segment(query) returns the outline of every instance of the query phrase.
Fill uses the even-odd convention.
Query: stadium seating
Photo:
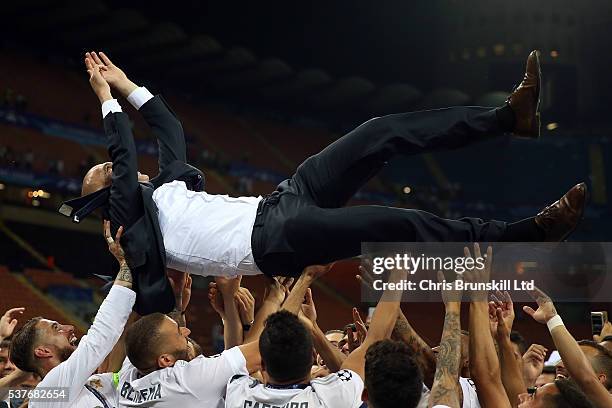
[[[26,307],[24,314],[19,319],[19,327],[32,317],[40,316],[63,323],[75,325],[75,331],[78,336],[84,334],[80,327],[67,316],[57,305],[53,303],[42,294],[34,289],[16,276],[10,273],[6,267],[0,265],[0,288],[11,288],[11,290],[5,290],[0,297],[0,310],[5,311],[14,307]]]

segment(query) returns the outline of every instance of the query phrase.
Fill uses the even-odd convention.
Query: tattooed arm
[[[133,279],[131,271],[126,260],[124,251],[120,244],[120,240],[124,230],[122,225],[120,226],[116,234],[115,238],[112,237],[111,232],[110,221],[106,220],[104,222],[104,236],[111,253],[117,260],[119,264],[119,271],[116,276],[114,283],[116,285],[123,286],[131,289],[132,287]]]
[[[406,343],[412,350],[416,360],[422,371],[424,384],[431,389],[434,379],[434,373],[436,369],[436,365],[435,356],[431,348],[418,334],[412,327],[404,314],[400,311],[400,312],[393,331],[392,338]]]
[[[461,357],[461,332],[460,317],[462,290],[442,290],[442,296],[445,307],[445,318],[442,335],[440,343],[436,369],[429,403],[429,407],[440,405],[447,406],[451,408],[460,408],[461,406],[459,391],[460,387],[458,382]],[[443,272],[438,272],[438,278],[440,282],[444,280]]]

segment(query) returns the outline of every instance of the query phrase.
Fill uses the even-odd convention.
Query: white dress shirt
[[[261,197],[230,197],[226,195],[214,195],[203,192],[195,192],[188,190],[184,182],[174,181],[165,184],[154,191],[153,198],[159,210],[158,217],[166,251],[167,267],[181,271],[199,275],[229,276],[261,274],[254,261],[251,246],[251,234],[257,210]],[[154,96],[144,87],[138,87],[126,99],[137,111]],[[101,104],[103,117],[112,112],[122,112],[121,107],[114,98]]]
[[[164,184],[155,190],[153,198],[159,210],[158,214],[159,224],[163,237],[167,260],[167,267],[188,273],[205,276],[229,276],[262,274],[254,262],[251,245],[251,236],[258,205],[263,197],[230,197],[226,195],[216,195],[188,190],[184,182],[177,180]]]

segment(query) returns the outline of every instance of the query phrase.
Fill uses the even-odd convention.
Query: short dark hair
[[[517,331],[512,330],[510,334],[510,341],[518,345],[520,353],[523,354],[526,352],[527,348],[527,343],[523,336]]]
[[[367,351],[365,359],[365,386],[367,390],[370,408],[389,408],[394,407],[413,408],[417,406],[421,398],[423,386],[423,377],[410,349],[405,343],[391,340],[383,340],[373,344]]]
[[[0,341],[0,349],[9,348],[10,348],[11,342],[11,336]]]
[[[299,320],[297,316],[287,311],[282,310],[272,314],[267,318],[265,326],[259,340],[259,349],[265,369],[274,381],[283,382],[298,381],[309,375],[313,362],[313,342],[311,334]]]
[[[29,371],[34,373],[38,373],[38,366],[34,352],[34,348],[38,340],[38,330],[36,326],[43,318],[39,316],[31,319],[26,322],[23,327],[13,334],[13,338],[11,340],[11,348],[9,352],[9,357],[16,367],[23,371]]]
[[[125,338],[126,350],[126,354],[130,361],[140,372],[145,373],[153,371],[157,368],[156,362],[158,357],[157,353],[159,349],[160,329],[161,325],[166,318],[166,315],[159,313],[152,313],[141,318],[135,322],[127,329]]]
[[[606,375],[606,382],[604,385],[607,390],[612,390],[612,352],[600,344],[591,340],[582,340],[577,343],[582,346],[587,346],[593,348],[597,350],[597,354],[589,359],[593,369],[597,373],[602,373]]]
[[[556,366],[552,365],[546,365],[543,367],[542,374],[552,374],[556,375]]]
[[[559,393],[551,396],[546,397],[547,402],[550,402],[554,408],[596,408],[581,390],[572,380],[566,379],[561,379],[559,380],[555,380],[554,383],[559,391]]]

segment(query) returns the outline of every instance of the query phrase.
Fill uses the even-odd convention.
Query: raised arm
[[[124,228],[120,227],[115,238],[110,235],[110,224],[107,220],[105,224],[105,235],[111,252],[117,257],[123,258],[120,262],[120,269],[109,293],[103,302],[94,320],[93,324],[69,358],[50,371],[39,385],[45,387],[69,387],[68,394],[71,399],[76,397],[80,392],[88,379],[98,368],[115,345],[122,333],[135,301],[136,295],[131,289],[132,283],[132,276],[119,243]]]
[[[256,314],[254,324],[245,336],[245,343],[253,341],[259,338],[264,328],[266,319],[273,313],[279,310],[286,297],[293,282],[293,278],[285,277],[278,277],[270,279],[263,302]]]
[[[540,290],[536,289],[529,292],[539,306],[535,312],[530,306],[524,306],[523,310],[532,317],[539,323],[547,325],[564,365],[571,377],[596,406],[602,408],[612,406],[612,396],[600,382],[594,372],[590,363],[571,334],[566,328],[553,303],[549,296]]]
[[[394,270],[389,274],[389,289],[384,292],[374,312],[367,335],[363,343],[348,356],[342,365],[342,369],[349,369],[355,372],[363,379],[365,379],[365,356],[367,351],[370,346],[378,341],[388,338],[391,334],[398,316],[401,297],[403,292],[400,290],[394,290],[391,286],[406,279],[407,273],[405,270],[400,271]]]
[[[219,314],[222,320],[224,328],[224,340],[225,350],[243,343],[243,330],[238,309],[235,302],[234,297],[240,286],[241,278],[239,277],[234,278],[216,277],[214,283],[211,283],[211,287],[209,291],[209,298],[213,307]]]
[[[440,405],[444,405],[453,408],[461,408],[459,396],[459,370],[461,358],[461,329],[460,320],[461,302],[462,290],[443,290],[442,295],[445,307],[445,317],[442,336],[440,343],[437,365],[431,392],[429,407]],[[439,271],[438,276],[439,281],[443,281],[443,274]]]
[[[527,390],[523,377],[520,355],[515,355],[510,336],[510,331],[506,323],[503,318],[503,312],[501,308],[495,308],[498,323],[496,335],[496,339],[499,349],[499,356],[501,368],[501,373],[502,383],[512,407],[517,407],[519,403],[518,396]]]
[[[322,276],[330,270],[332,265],[314,265],[306,267],[293,287],[282,306],[282,310],[286,310],[296,315],[298,315],[301,309],[302,304],[308,289],[313,283],[317,279]]]
[[[126,74],[111,61],[105,53],[101,52],[99,54],[91,53],[97,63],[102,65],[106,68],[102,73],[107,82],[132,104],[141,114],[151,129],[158,142],[159,150],[159,168],[161,173],[170,163],[176,160],[186,162],[186,144],[183,129],[180,121],[161,96],[153,96],[145,87],[139,87],[128,78]]]
[[[317,313],[316,308],[312,294],[312,290],[308,287],[305,297],[305,301],[301,307],[300,319],[310,331],[312,335],[314,347],[325,363],[325,364],[331,373],[339,371],[346,356],[326,338],[323,332],[317,324]]]
[[[116,99],[113,99],[109,85],[102,75],[104,67],[95,63],[92,53],[86,53],[85,64],[90,77],[89,81],[92,88],[102,104],[102,112],[108,150],[112,163],[112,176],[110,200],[110,216],[112,231],[116,231],[122,225],[127,231],[142,214],[142,199],[139,192],[137,161],[137,152],[133,137],[129,118],[122,110]]]
[[[432,349],[419,335],[410,324],[406,316],[400,309],[392,334],[393,339],[404,342],[410,347],[414,354],[415,359],[419,365],[423,374],[423,381],[426,386],[431,388],[433,383],[436,366],[436,361],[434,353]],[[371,265],[367,260],[363,260],[364,265],[359,266],[360,274],[355,276],[362,286],[362,290],[372,292],[374,279],[371,273]]]
[[[487,407],[510,407],[510,403],[502,384],[500,373],[500,366],[489,325],[487,291],[473,291],[470,305],[469,322],[470,340],[469,344],[470,358],[470,371],[472,378],[476,385],[478,396],[482,406]],[[480,283],[489,282],[492,260],[492,250],[490,246],[487,251],[485,264],[484,268],[476,268],[466,273],[465,278],[470,281]],[[475,258],[481,257],[480,249],[477,242],[474,246]],[[469,250],[466,247],[466,257],[471,257]]]
[[[126,356],[126,353],[124,340],[127,329],[130,325],[140,317],[137,313],[131,312],[120,337],[97,370],[98,373],[118,372],[121,368]],[[120,245],[120,239],[124,228],[120,228],[115,239],[113,241],[110,231],[110,225],[109,221],[104,221],[104,232],[105,238],[109,246],[110,251],[120,264],[120,271],[123,275],[122,277],[116,276],[121,279],[114,283],[131,288],[131,272],[128,277],[127,271],[129,271],[123,250]]]

